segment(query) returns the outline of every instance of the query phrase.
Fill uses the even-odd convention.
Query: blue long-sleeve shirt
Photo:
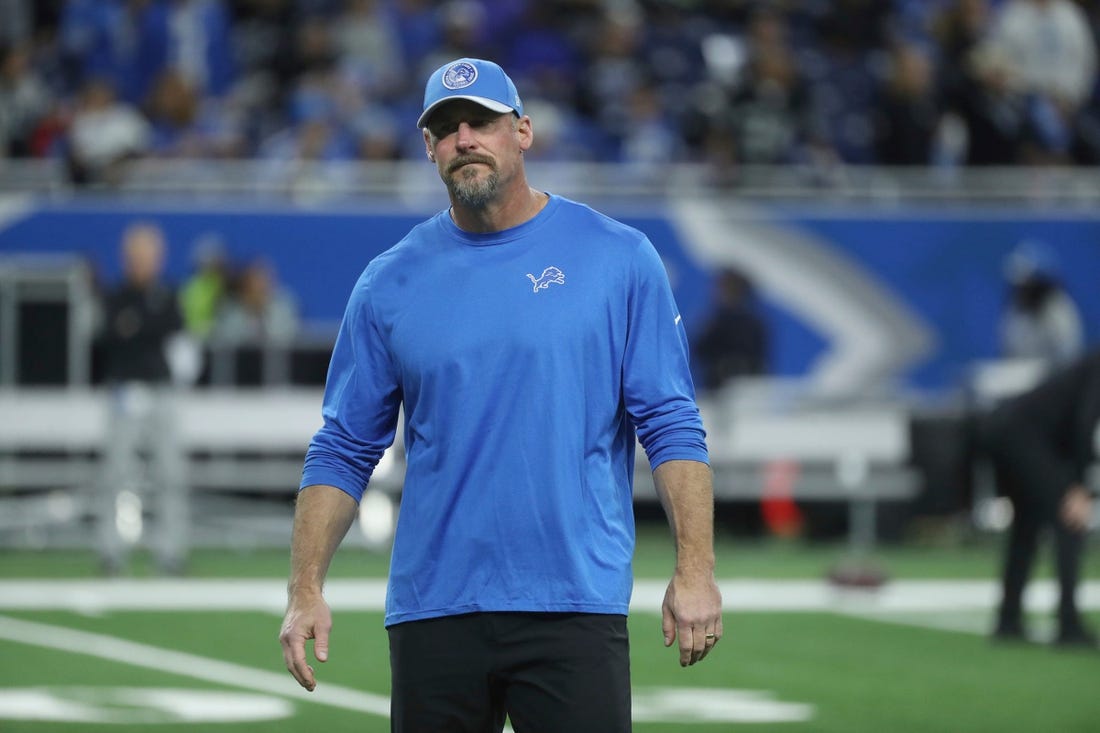
[[[302,486],[327,483],[360,499],[376,462],[394,438],[399,405],[404,404],[407,469],[393,551],[386,607],[386,624],[477,611],[568,611],[626,614],[632,585],[634,432],[654,468],[669,459],[708,460],[689,370],[687,340],[661,260],[644,234],[564,198],[552,196],[542,211],[528,222],[501,232],[474,235],[460,230],[445,211],[423,223],[367,266],[351,295],[332,357],[323,408],[324,424],[313,439],[305,461]]]

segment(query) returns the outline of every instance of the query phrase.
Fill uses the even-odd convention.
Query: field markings
[[[322,683],[311,693],[300,687],[285,673],[277,673],[211,658],[135,642],[111,636],[53,625],[0,616],[0,638],[12,642],[100,658],[120,663],[188,677],[212,683],[298,699],[353,711],[388,717],[390,705],[389,696],[373,694],[329,683]]]
[[[284,674],[127,640],[117,637],[0,615],[0,639],[16,643],[84,655],[223,685],[385,717],[389,716],[390,698],[329,683],[321,683],[312,694],[299,687]],[[635,690],[634,720],[691,723],[718,722],[805,722],[814,716],[814,705],[778,700],[771,691],[697,688],[655,688]],[[8,701],[24,710],[29,699],[41,706],[61,705],[62,709],[53,711],[66,720],[84,720],[103,712],[92,709],[75,709],[70,701],[53,696],[48,688],[9,690],[13,698]],[[199,693],[194,693],[187,701],[205,704]],[[111,688],[110,696],[129,688]],[[506,726],[503,733],[514,733],[510,726]],[[179,691],[169,689],[164,692],[174,695]],[[0,719],[4,709],[0,704]]]
[[[231,723],[278,720],[292,717],[296,711],[292,701],[270,695],[236,691],[150,687],[57,685],[30,687],[12,687],[0,689],[0,719],[6,719],[76,723],[139,725],[179,722],[188,723]]]
[[[60,610],[92,615],[112,611],[258,611],[282,615],[286,602],[285,581],[274,579],[38,579],[30,580],[0,580],[0,610]],[[994,580],[894,580],[877,589],[842,589],[823,580],[720,580],[726,610],[737,612],[870,612],[915,613],[987,611],[995,606],[999,596],[999,584]],[[326,584],[325,595],[333,609],[345,611],[383,611],[386,583],[384,579],[333,579]],[[631,602],[632,612],[659,613],[667,580],[637,580]],[[1046,611],[1057,605],[1057,585],[1051,578],[1032,581],[1024,598],[1028,611]],[[1083,610],[1100,610],[1100,581],[1090,580],[1078,586],[1078,603]]]

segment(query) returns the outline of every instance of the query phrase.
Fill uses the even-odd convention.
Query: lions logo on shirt
[[[537,277],[530,273],[525,274],[531,280],[534,285],[533,292],[538,293],[539,290],[548,288],[551,283],[564,284],[564,273],[557,267],[551,266],[544,269],[541,275]]]
[[[467,62],[457,62],[445,71],[442,80],[443,85],[449,89],[460,89],[471,85],[476,81],[478,74],[476,67]]]

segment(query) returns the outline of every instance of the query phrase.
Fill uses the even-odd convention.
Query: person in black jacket
[[[101,342],[105,379],[111,383],[139,382],[149,384],[167,383],[171,377],[166,354],[166,344],[171,337],[182,330],[183,322],[175,290],[161,280],[164,266],[165,250],[164,236],[160,228],[151,223],[137,223],[130,226],[123,235],[121,253],[124,275],[123,281],[105,297]]]
[[[701,386],[706,390],[717,390],[736,377],[761,375],[767,373],[768,345],[768,331],[756,303],[754,285],[747,275],[737,269],[729,268],[719,272],[716,282],[716,300],[711,315],[694,341],[693,356],[701,373]]]
[[[999,484],[1012,502],[1014,512],[1004,560],[1002,597],[993,638],[1000,640],[1027,640],[1022,610],[1022,595],[1028,580],[1041,532],[1048,527],[1053,531],[1059,592],[1057,645],[1096,647],[1098,637],[1083,622],[1075,602],[1081,558],[1092,515],[1094,496],[1086,484],[1086,473],[1096,458],[1097,427],[1100,422],[1100,351],[1095,351],[1050,374],[1033,389],[999,404],[983,421],[982,432]]]
[[[108,294],[103,305],[102,343],[105,377],[110,383],[139,382],[150,384],[165,383],[171,378],[165,353],[166,341],[185,327],[174,289],[161,281],[164,265],[165,248],[164,235],[160,228],[150,223],[135,223],[122,236],[122,263],[124,280]]]
[[[100,346],[105,380],[110,385],[98,497],[98,549],[104,572],[114,575],[125,571],[130,550],[145,537],[154,554],[158,569],[165,574],[183,573],[188,552],[189,502],[183,452],[177,434],[172,393],[173,375],[166,349],[184,328],[176,291],[163,281],[166,246],[163,230],[153,223],[134,223],[123,232],[121,249],[124,280],[104,298]],[[145,531],[140,516],[146,503],[155,521],[153,531]]]

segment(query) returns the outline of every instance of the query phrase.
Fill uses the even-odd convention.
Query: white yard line
[[[0,638],[17,643],[85,655],[228,686],[247,689],[385,717],[389,715],[390,700],[387,696],[372,694],[322,681],[312,694],[299,686],[287,673],[277,673],[201,656],[157,647],[106,635],[0,616]]]
[[[877,590],[843,591],[823,581],[724,580],[720,583],[727,610],[734,612],[832,612],[872,621],[967,633],[988,634],[989,615],[998,597],[995,581],[894,581]],[[299,687],[288,675],[100,634],[0,615],[0,640],[84,655],[214,683],[388,718],[390,698],[322,681],[313,694]],[[0,608],[12,610],[59,610],[87,613],[133,610],[256,611],[282,613],[286,595],[282,581],[265,579],[201,580],[150,580],[54,580],[0,581]],[[384,605],[385,580],[334,580],[327,585],[326,596],[336,610],[381,611]],[[636,582],[631,607],[636,612],[658,613],[666,581],[642,580]],[[1053,581],[1042,580],[1031,583],[1024,600],[1029,612],[1054,609],[1057,589]],[[1087,610],[1100,610],[1100,581],[1088,581],[1079,588],[1080,606]]]
[[[87,614],[131,610],[259,611],[281,614],[285,608],[285,581],[273,579],[84,579],[80,580],[0,580],[0,610],[61,610]],[[876,590],[844,590],[821,580],[722,580],[720,584],[727,610],[735,612],[911,612],[986,611],[995,605],[999,592],[996,580],[915,580],[893,581]],[[336,611],[379,611],[384,609],[385,579],[334,579],[326,584],[326,598]],[[635,612],[659,613],[666,583],[662,580],[637,580],[630,607]],[[1024,599],[1028,610],[1041,611],[1052,608],[1057,602],[1057,587],[1051,579],[1033,581]],[[1091,580],[1081,584],[1078,595],[1080,606],[1086,610],[1100,610],[1100,581]]]

